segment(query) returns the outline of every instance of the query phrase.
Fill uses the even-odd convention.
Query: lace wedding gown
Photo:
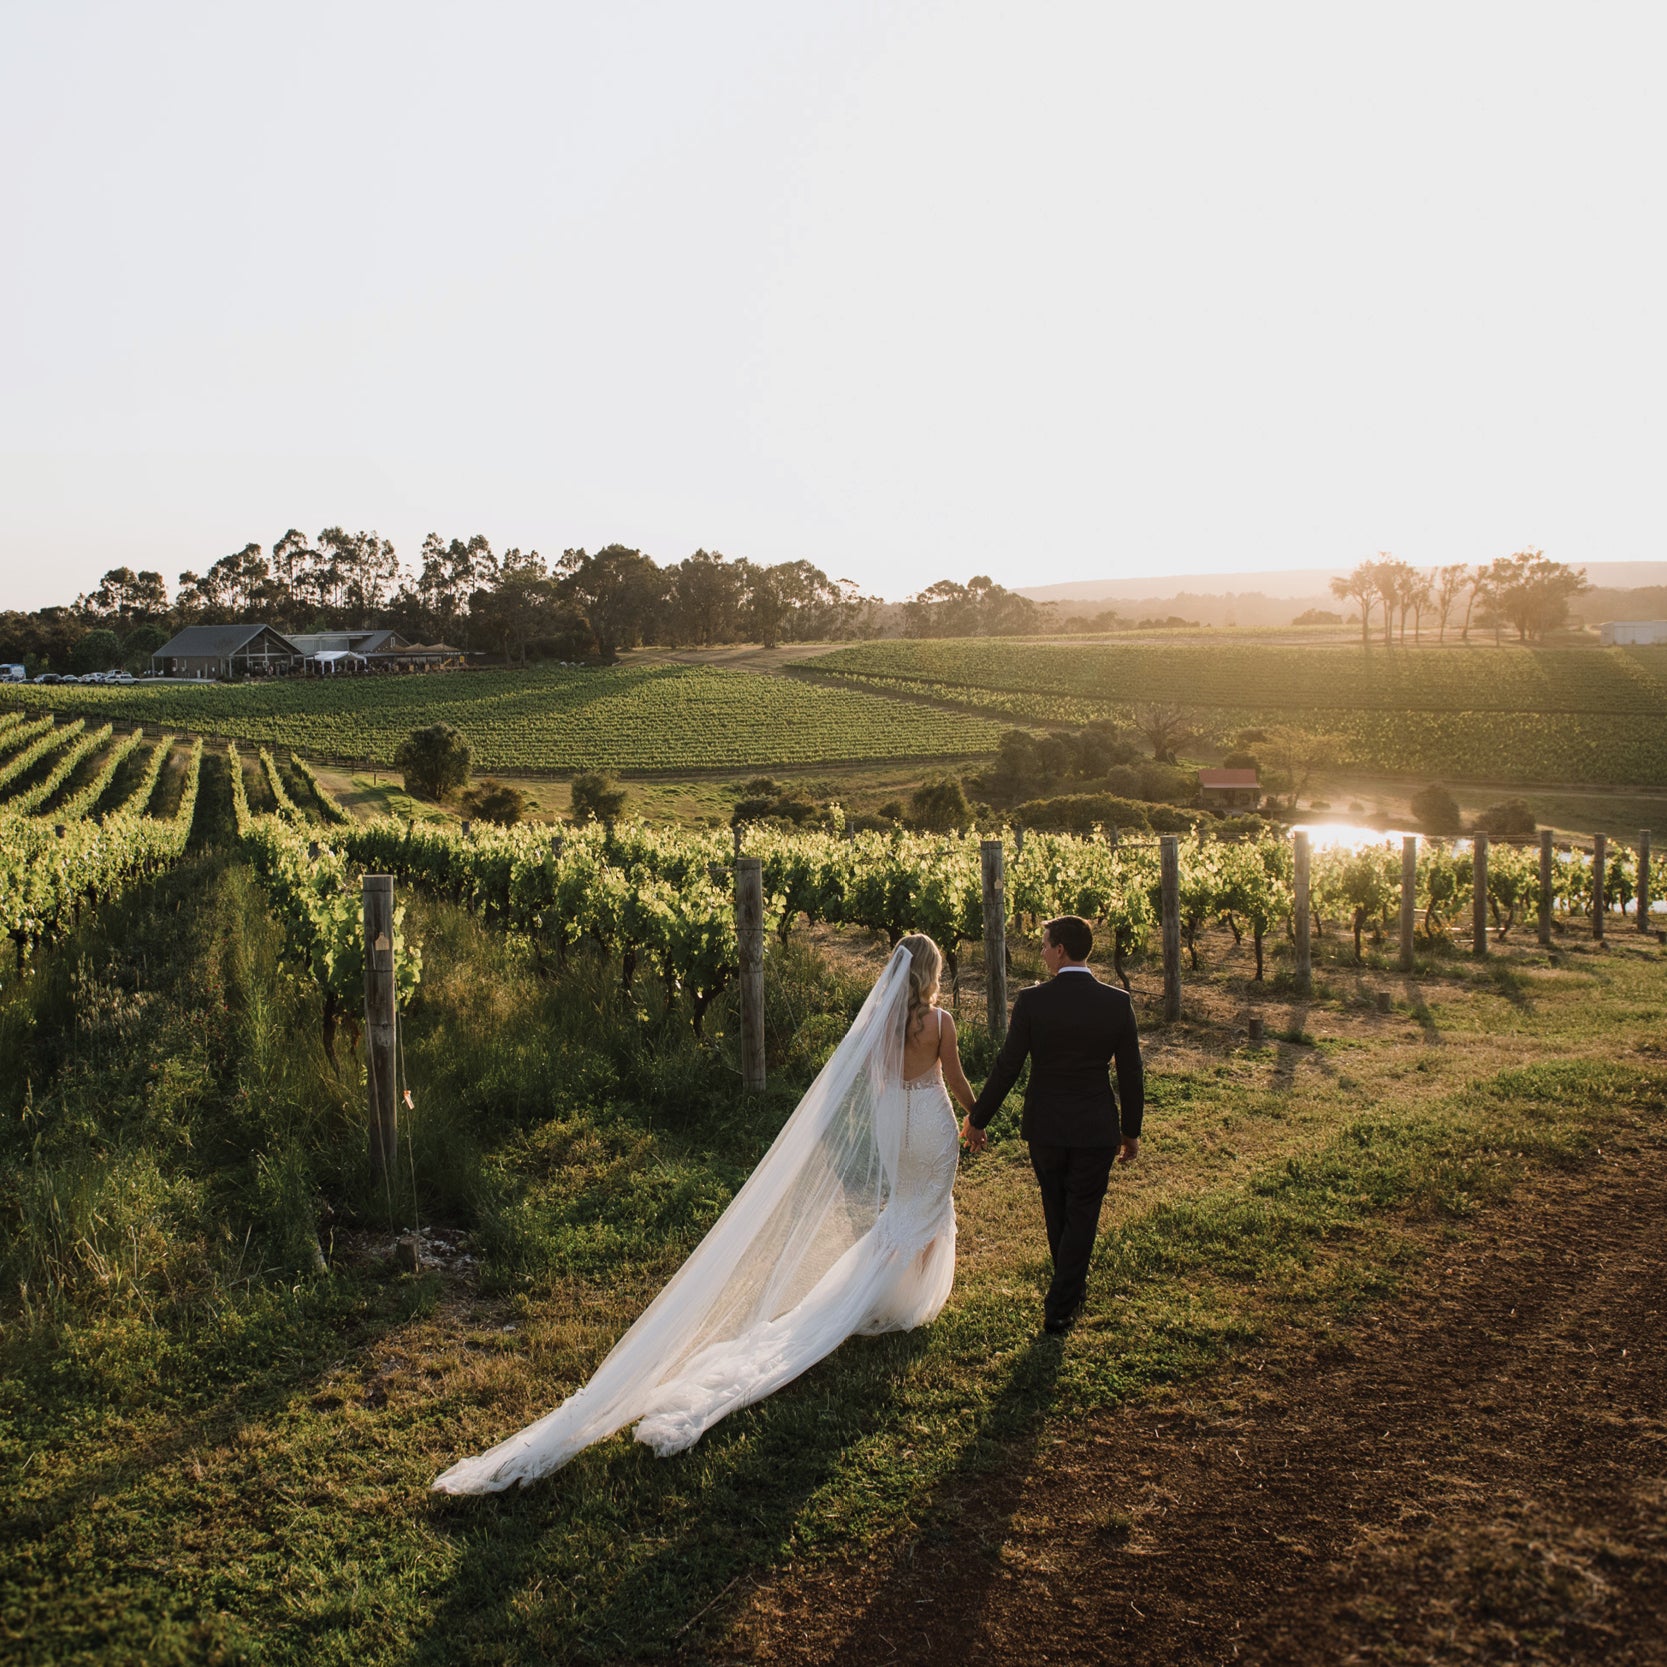
[[[585,1447],[634,1422],[636,1436],[663,1457],[686,1449],[723,1416],[768,1395],[825,1357],[849,1336],[911,1329],[937,1316],[953,1281],[955,1229],[952,1192],[958,1157],[958,1122],[938,1064],[912,1080],[902,1076],[909,955],[899,946],[851,1028],[751,1176],[701,1243],[584,1385],[547,1416],[478,1457],[463,1460],[433,1482],[434,1490],[457,1494],[495,1491],[554,1471]]]

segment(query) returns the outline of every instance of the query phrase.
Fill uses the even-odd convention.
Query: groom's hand
[[[989,1143],[986,1131],[973,1125],[969,1114],[963,1121],[961,1135],[970,1152],[976,1153],[985,1149]]]
[[[1139,1149],[1139,1137],[1129,1137],[1122,1140],[1118,1157],[1116,1161],[1127,1164],[1137,1160]]]

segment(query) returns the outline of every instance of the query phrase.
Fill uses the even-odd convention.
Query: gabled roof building
[[[166,676],[208,678],[286,674],[300,669],[306,657],[293,641],[263,623],[188,626],[150,656],[153,669]]]

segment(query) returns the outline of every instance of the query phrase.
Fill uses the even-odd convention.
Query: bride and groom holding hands
[[[583,1387],[549,1414],[482,1455],[459,1462],[432,1484],[447,1494],[489,1492],[542,1476],[628,1424],[661,1456],[685,1450],[723,1416],[768,1395],[828,1355],[848,1337],[914,1328],[935,1318],[948,1298],[954,1275],[955,1220],[952,1195],[960,1142],[976,1153],[1027,1059],[1031,1063],[1021,1126],[1039,1188],[1053,1272],[1041,1315],[1046,1333],[1068,1332],[1082,1303],[1102,1203],[1113,1164],[1136,1160],[1144,1103],[1143,1071],[1132,1004],[1124,990],[1100,982],[1088,967],[1093,935],[1086,921],[1067,915],[1044,925],[1041,953],[1049,978],[1016,996],[1006,1038],[982,1092],[975,1097],[960,1064],[954,1020],[937,1005],[943,958],[933,939],[916,933],[901,940],[849,1030],[730,1205]],[[951,1094],[966,1114],[958,1129]]]

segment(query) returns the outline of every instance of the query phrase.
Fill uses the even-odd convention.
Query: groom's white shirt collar
[[[1092,970],[1086,963],[1065,963],[1058,968],[1059,973],[1078,972],[1091,974]]]

